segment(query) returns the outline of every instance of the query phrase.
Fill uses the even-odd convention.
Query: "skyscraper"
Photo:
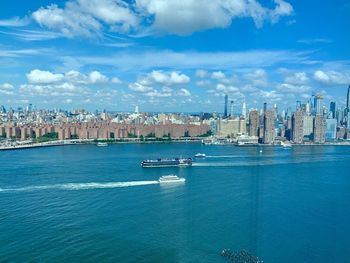
[[[330,110],[333,120],[335,118],[336,114],[336,102],[332,101],[330,104]]]
[[[246,103],[245,99],[243,99],[242,108],[242,115],[245,119],[247,117],[246,114]]]
[[[316,114],[318,115],[322,115],[322,103],[323,97],[320,95],[316,95],[315,98],[315,104]]]
[[[324,143],[325,141],[325,131],[326,125],[324,116],[320,115],[316,115],[314,119],[313,135],[314,143]]]
[[[265,101],[263,108],[263,109],[264,114],[267,110],[267,103]]]
[[[263,124],[264,128],[263,141],[264,144],[271,144],[274,142],[275,136],[274,119],[274,115],[272,111],[266,111],[264,114]]]
[[[259,122],[259,112],[256,110],[251,110],[249,113],[249,136],[258,136]]]
[[[350,110],[350,85],[349,85],[347,93],[347,108],[349,112]]]
[[[292,116],[292,141],[295,143],[302,143],[303,141],[303,113],[301,110],[297,110],[299,111],[294,112]]]
[[[225,98],[224,113],[224,114],[225,119],[228,115],[228,96],[226,93]]]
[[[234,102],[235,101],[231,100],[230,105],[230,117],[233,117],[234,113]]]

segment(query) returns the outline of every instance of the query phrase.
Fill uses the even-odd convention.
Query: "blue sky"
[[[340,105],[345,105],[346,90],[350,82],[350,1],[338,0],[311,1],[257,0],[136,0],[128,1],[116,0],[24,1],[2,0],[0,11],[0,105],[18,107],[31,103],[40,108],[60,107],[65,109],[84,108],[88,109],[131,110],[137,105],[143,111],[185,111],[189,112],[212,111],[222,112],[223,96],[227,93],[240,109],[241,101],[246,98],[248,108],[261,108],[263,101],[271,106],[276,103],[280,109],[294,108],[296,100],[307,101],[312,93],[323,94],[325,106],[333,99]]]

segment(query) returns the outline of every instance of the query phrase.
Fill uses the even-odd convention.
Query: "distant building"
[[[313,132],[314,116],[308,115],[304,116],[303,117],[303,136],[306,136],[310,138],[312,137]]]
[[[264,129],[263,142],[265,144],[271,144],[274,142],[275,136],[274,117],[274,113],[271,111],[266,111],[264,114],[263,125]]]
[[[225,97],[224,110],[224,117],[226,118],[228,115],[228,96],[226,93]]]
[[[337,120],[333,118],[334,119],[326,119],[326,124],[325,139],[328,140],[334,140],[336,139],[337,129]]]
[[[233,138],[239,136],[237,135],[245,134],[246,132],[246,120],[242,118],[237,118],[239,117],[232,119],[228,119],[220,120],[218,124],[218,135],[221,137],[229,137]]]
[[[321,115],[316,115],[314,119],[314,120],[313,139],[314,143],[324,143],[325,141],[325,118]]]
[[[253,110],[249,112],[249,136],[258,136],[259,122],[259,112],[257,110]]]
[[[297,110],[299,111],[294,112],[292,116],[292,141],[295,143],[302,143],[303,141],[303,113],[301,110]]]
[[[331,103],[330,101],[330,112],[333,120],[336,116],[336,102],[332,101]]]
[[[323,112],[323,107],[322,103],[323,97],[321,95],[317,95],[315,98],[315,105],[316,113],[317,115],[321,115]]]

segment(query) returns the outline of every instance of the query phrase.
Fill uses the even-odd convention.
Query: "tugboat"
[[[185,178],[179,178],[178,176],[174,175],[167,175],[165,176],[161,176],[158,181],[160,182],[158,183],[176,183],[185,182]]]
[[[141,162],[141,166],[145,168],[154,167],[182,167],[191,166],[192,164],[192,159],[190,158],[178,158],[168,159],[164,159],[158,158],[160,159],[150,160],[144,160]]]
[[[105,142],[98,142],[97,145],[99,147],[105,147],[109,145]]]

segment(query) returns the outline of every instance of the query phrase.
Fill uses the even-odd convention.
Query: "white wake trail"
[[[31,186],[12,188],[0,188],[0,192],[11,192],[30,191],[47,190],[51,189],[64,190],[76,190],[99,189],[107,189],[125,187],[139,186],[159,184],[159,182],[157,181],[132,181],[130,182],[112,182],[100,183],[96,182],[84,183],[71,183],[59,184],[45,185]]]

